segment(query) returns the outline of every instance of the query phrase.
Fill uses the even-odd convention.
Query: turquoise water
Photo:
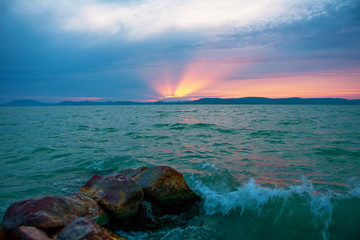
[[[164,106],[81,106],[49,107],[0,107],[0,220],[10,203],[36,196],[69,194],[75,192],[94,174],[108,175],[125,168],[158,165],[170,165],[181,171],[190,187],[200,194],[204,200],[198,213],[186,223],[153,232],[121,233],[131,239],[359,239],[360,233],[360,106],[281,105],[168,105]]]

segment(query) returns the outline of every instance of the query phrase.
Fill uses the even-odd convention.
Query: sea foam
[[[203,208],[206,215],[210,216],[220,214],[225,216],[237,214],[244,215],[246,211],[249,214],[256,214],[258,218],[262,218],[271,219],[274,224],[285,219],[295,217],[301,214],[312,216],[311,223],[304,223],[304,225],[311,224],[315,228],[320,230],[323,239],[328,239],[329,233],[329,227],[333,219],[333,212],[337,202],[340,202],[345,199],[358,198],[359,187],[347,193],[343,194],[330,191],[323,193],[317,192],[312,183],[303,176],[301,180],[301,184],[297,186],[291,186],[284,188],[269,188],[260,186],[254,178],[250,178],[248,182],[240,186],[236,190],[222,192],[213,189],[206,185],[201,181],[193,178],[195,184],[193,188],[200,193],[203,198]]]

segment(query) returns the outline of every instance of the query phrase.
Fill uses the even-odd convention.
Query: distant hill
[[[9,102],[5,104],[2,105],[4,106],[49,106],[53,104],[39,102],[34,100],[15,100],[10,102]]]
[[[231,98],[227,99],[215,98],[203,98],[198,100],[192,101],[192,104],[312,104],[333,105],[356,105],[360,104],[360,99],[352,100],[345,99],[341,98],[277,98],[277,99],[257,97],[246,97],[244,98]]]
[[[144,103],[136,102],[127,101],[123,101],[111,102],[113,101],[102,102],[84,101],[64,101],[57,104],[55,104],[60,106],[77,105],[83,105],[81,106],[88,105],[137,105],[142,104]]]
[[[56,104],[52,104],[39,102],[32,100],[18,100],[12,101],[1,106],[75,106],[98,105],[163,105],[206,104],[283,104],[281,105],[289,104],[287,105],[294,104],[309,105],[313,104],[324,105],[360,105],[360,99],[351,100],[340,98],[280,98],[272,99],[274,98],[252,97],[246,97],[244,98],[202,98],[197,100],[191,101],[186,101],[166,102],[160,101],[148,103],[127,101],[120,101],[114,102],[110,101],[104,102],[82,101],[64,101]]]

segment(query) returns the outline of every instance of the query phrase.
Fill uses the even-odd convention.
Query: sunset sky
[[[32,99],[44,102],[59,102],[65,100],[82,100],[115,101],[122,100],[141,101],[197,99],[203,97],[216,97],[229,98],[253,96],[274,98],[293,97],[337,97],[360,100],[360,1],[356,0],[144,0],[64,0],[60,1],[46,0],[0,0],[0,104],[15,99]]]

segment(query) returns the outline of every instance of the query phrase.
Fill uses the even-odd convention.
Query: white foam
[[[162,237],[160,239],[166,240],[167,239],[194,239],[194,235],[199,235],[200,233],[203,238],[207,236],[205,235],[214,236],[214,230],[211,229],[205,226],[187,226],[185,227],[177,227],[170,230]]]
[[[128,232],[124,231],[117,231],[116,233],[125,238],[131,240],[138,240],[149,239],[153,239],[154,233],[152,232],[133,231]],[[162,234],[164,234],[167,232],[163,231]]]
[[[266,203],[275,196],[281,196],[286,197],[287,192],[283,191],[280,189],[274,189],[264,188],[257,184],[253,178],[251,178],[248,183],[240,187],[235,191],[224,193],[219,193],[202,184],[199,180],[194,189],[202,193],[204,200],[204,206],[207,214],[212,215],[216,213],[221,213],[227,215],[231,211],[240,207],[241,207],[241,213],[243,213],[245,209],[256,209],[260,212],[257,213],[260,214],[263,206]]]
[[[206,169],[215,170],[219,170],[219,168],[212,164],[205,161],[202,161],[201,164],[201,169]]]
[[[190,226],[179,227],[175,227],[171,229],[153,231],[144,231],[146,232],[138,231],[132,231],[128,232],[124,231],[117,231],[118,234],[123,237],[130,240],[156,239],[161,239],[165,240],[170,239],[194,239],[194,235],[198,236],[199,234],[203,237],[207,235],[212,236],[214,235],[214,230],[210,229],[209,227],[203,226],[194,226],[190,225]]]
[[[352,189],[349,193],[355,197],[356,197],[360,198],[360,187],[355,187],[357,188]]]
[[[195,180],[195,184],[193,188],[201,194],[204,200],[204,206],[208,214],[210,215],[218,213],[228,214],[230,211],[240,207],[245,208],[250,208],[254,209],[262,206],[272,199],[279,198],[286,201],[289,197],[296,196],[302,197],[313,213],[318,214],[326,208],[329,209],[332,200],[341,199],[360,195],[360,187],[354,189],[347,194],[342,194],[329,191],[325,193],[317,193],[311,182],[304,177],[302,177],[302,184],[295,186],[291,186],[284,188],[273,188],[275,189],[259,186],[253,178],[249,178],[249,182],[239,187],[234,191],[226,192],[220,192],[210,188],[204,184],[199,180]]]
[[[360,176],[353,176],[355,177],[350,177],[347,181],[348,186],[350,190],[349,192],[352,196],[360,198]]]
[[[194,189],[201,193],[204,200],[204,208],[207,215],[222,214],[226,215],[234,213],[236,210],[240,210],[240,214],[244,214],[245,210],[255,211],[260,216],[265,205],[275,198],[282,201],[284,206],[291,201],[297,201],[292,197],[299,196],[301,201],[296,204],[301,204],[308,207],[313,215],[313,223],[319,227],[322,231],[323,239],[327,239],[329,226],[332,220],[333,207],[333,201],[351,197],[360,193],[360,188],[353,190],[351,194],[341,194],[328,191],[325,193],[317,193],[314,188],[311,182],[304,177],[302,177],[302,184],[297,186],[290,186],[286,188],[277,188],[273,189],[259,186],[252,177],[249,182],[239,187],[235,191],[225,192],[219,192],[212,189],[205,185],[201,181],[197,181]]]
[[[98,161],[97,161],[86,167],[86,169],[90,169],[98,171],[102,171],[103,169],[103,167],[104,161],[102,160]]]

